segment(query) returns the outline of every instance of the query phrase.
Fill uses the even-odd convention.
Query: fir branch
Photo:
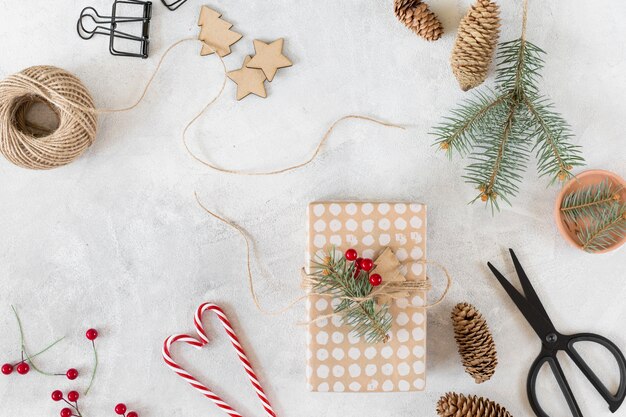
[[[564,216],[570,221],[575,222],[586,217],[595,218],[611,206],[619,204],[620,198],[621,187],[614,186],[608,179],[604,179],[599,183],[584,187],[565,195],[562,201],[560,209]]]
[[[346,261],[343,256],[338,256],[333,247],[324,259],[314,261],[312,274],[310,276],[313,282],[313,291],[319,294],[330,295],[341,300],[332,312],[341,314],[342,322],[352,327],[352,331],[357,336],[363,336],[368,343],[387,342],[392,321],[387,305],[378,306],[374,300],[354,301],[369,296],[372,287],[363,271],[358,276],[354,277],[355,263]]]
[[[496,92],[479,93],[472,99],[466,101],[440,124],[434,128],[432,133],[436,138],[434,144],[447,151],[447,155],[451,158],[453,149],[463,156],[470,153],[473,162],[468,166],[464,178],[480,190],[480,194],[472,202],[478,199],[490,203],[492,208],[499,209],[498,199],[509,203],[509,198],[516,195],[530,152],[535,152],[538,160],[538,169],[540,176],[551,176],[551,184],[558,180],[563,181],[570,177],[573,167],[583,165],[580,148],[571,143],[572,135],[568,124],[553,108],[552,104],[539,94],[538,83],[543,66],[545,51],[522,38],[499,44],[496,74]]]
[[[574,166],[584,165],[584,160],[581,156],[580,147],[572,144],[568,141],[573,137],[568,123],[557,113],[552,110],[553,104],[543,98],[538,97],[532,100],[525,96],[524,102],[536,124],[534,131],[529,135],[537,140],[533,148],[538,159],[538,169],[540,176],[552,176],[551,183],[567,180],[571,176],[570,172]]]
[[[597,252],[605,249],[620,241],[626,232],[626,206],[622,205],[614,205],[614,206],[602,212],[598,221],[590,222],[583,227],[577,234],[577,236],[582,246],[582,249],[588,252]]]

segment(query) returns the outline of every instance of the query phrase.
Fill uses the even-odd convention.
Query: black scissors
[[[556,330],[512,249],[509,249],[515,268],[525,295],[520,294],[514,287],[492,264],[488,263],[490,269],[542,341],[542,350],[530,368],[527,383],[527,392],[531,406],[536,415],[540,417],[549,417],[539,404],[536,393],[536,384],[539,371],[545,363],[549,364],[561,390],[574,417],[583,417],[562,369],[557,356],[558,351],[564,351],[581,371],[607,403],[611,412],[615,412],[621,405],[626,396],[626,358],[614,343],[602,336],[590,333],[582,333],[571,335],[563,335]],[[573,345],[579,342],[593,342],[602,346],[611,352],[617,361],[620,374],[619,388],[614,396],[605,386],[577,352]]]

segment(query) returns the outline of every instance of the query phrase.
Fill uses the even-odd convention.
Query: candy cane
[[[217,305],[210,303],[203,303],[197,310],[194,318],[194,322],[199,339],[193,336],[184,334],[178,334],[170,336],[165,340],[162,353],[164,360],[168,367],[185,380],[193,387],[212,401],[225,412],[232,417],[242,417],[240,414],[211,390],[200,382],[193,376],[172,359],[170,351],[171,345],[177,342],[183,342],[193,346],[199,349],[206,345],[209,341],[202,323],[202,316],[205,311],[210,310],[214,312],[220,320],[234,347],[251,383],[263,405],[265,411],[268,417],[277,417],[253,369],[251,364],[244,351],[228,319],[222,309]]]

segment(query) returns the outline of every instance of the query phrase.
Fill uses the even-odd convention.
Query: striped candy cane
[[[170,352],[171,345],[177,342],[183,342],[193,346],[199,349],[206,345],[209,341],[202,323],[202,317],[204,312],[209,310],[215,313],[221,322],[233,346],[237,352],[239,358],[261,402],[268,417],[277,417],[253,369],[251,364],[244,351],[228,319],[222,309],[217,305],[210,303],[203,303],[197,310],[194,320],[197,334],[199,338],[189,335],[183,334],[178,334],[170,336],[165,340],[163,348],[163,358],[168,367],[185,380],[193,387],[205,396],[211,400],[231,417],[243,417],[239,413],[212,391],[174,361]]]

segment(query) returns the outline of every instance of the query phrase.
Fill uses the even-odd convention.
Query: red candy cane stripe
[[[204,303],[198,308],[194,318],[194,322],[199,339],[193,336],[184,334],[178,334],[170,336],[165,340],[163,348],[163,358],[168,367],[185,380],[193,387],[212,401],[225,412],[232,417],[243,417],[214,392],[204,385],[172,359],[170,351],[171,345],[177,342],[182,342],[193,346],[199,349],[206,345],[209,341],[202,323],[202,316],[205,311],[210,310],[214,312],[220,320],[233,345],[253,387],[261,402],[268,417],[277,417],[253,369],[251,364],[244,351],[228,319],[222,309],[217,305],[210,303]]]

